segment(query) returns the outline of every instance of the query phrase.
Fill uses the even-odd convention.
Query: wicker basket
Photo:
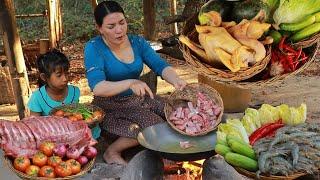
[[[306,39],[304,39],[300,41],[293,44],[294,47],[296,48],[303,47],[301,48],[306,48],[311,46],[319,42],[320,40],[320,33],[318,33]]]
[[[0,95],[0,104],[11,104],[15,103],[14,93],[10,74],[9,67],[7,66],[1,67],[1,64],[0,66],[0,89],[2,89],[2,93]]]
[[[6,164],[12,172],[13,171],[18,176],[23,179],[42,180],[54,179],[57,180],[63,180],[74,179],[82,176],[88,172],[93,166],[96,158],[94,158],[88,162],[85,166],[82,167],[80,172],[77,174],[61,178],[54,178],[38,177],[30,176],[22,172],[15,169],[12,164],[12,160],[8,158],[10,157],[5,156],[4,159],[4,160]]]
[[[169,118],[172,112],[175,110],[171,103],[166,103],[164,108],[165,116],[169,125],[175,130],[182,134],[192,136],[199,136],[204,135],[216,129],[219,124],[221,121],[224,109],[223,103],[222,99],[220,95],[216,90],[209,86],[205,84],[197,83],[189,83],[182,91],[178,90],[174,91],[170,96],[168,100],[169,102],[173,102],[176,99],[180,99],[187,100],[196,104],[197,99],[196,95],[199,91],[200,92],[204,94],[216,102],[219,107],[221,107],[221,112],[217,118],[217,122],[214,127],[205,131],[196,134],[190,135],[192,134],[187,134],[186,132],[179,129],[173,124]]]
[[[307,174],[308,173],[297,173],[287,176],[266,176],[260,175],[260,178],[257,177],[255,172],[251,172],[244,169],[243,168],[235,167],[236,170],[241,174],[254,179],[267,180],[291,180],[296,179]]]
[[[259,73],[263,70],[265,69],[271,58],[271,48],[269,45],[267,48],[267,53],[266,57],[252,66],[247,68],[242,68],[238,71],[236,72],[232,72],[228,69],[221,69],[215,68],[203,62],[200,57],[199,57],[191,50],[185,45],[181,43],[180,46],[181,50],[186,61],[191,67],[193,69],[199,73],[204,74],[210,77],[219,81],[240,81],[248,79]],[[191,41],[195,42],[198,42],[198,34],[194,29],[189,33],[187,35]]]
[[[309,57],[306,63],[301,66],[300,68],[293,72],[280,75],[273,77],[269,79],[261,80],[254,80],[255,77],[253,77],[253,80],[248,79],[250,80],[239,82],[224,82],[241,88],[249,89],[254,88],[260,88],[265,86],[274,85],[278,83],[280,83],[285,79],[294,76],[308,68],[314,61],[316,58],[317,52],[319,51],[320,43],[320,42],[319,42],[307,48],[308,53]]]
[[[93,119],[93,121],[89,122],[85,122],[87,123],[89,127],[93,127],[102,122],[105,116],[105,112],[100,107],[90,104],[85,104],[75,103],[73,104],[63,105],[52,109],[49,114],[52,115],[57,111],[60,110],[71,110],[71,111],[84,106],[90,111],[93,112],[98,110],[98,111],[102,112],[102,116],[101,117],[97,119]]]

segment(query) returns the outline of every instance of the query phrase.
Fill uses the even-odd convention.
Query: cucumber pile
[[[215,147],[215,150],[218,154],[223,156],[228,163],[236,167],[239,167],[254,172],[258,170],[258,162],[257,162],[255,153],[251,146],[238,138],[231,135],[228,135],[226,139],[227,139],[227,142],[224,142],[218,141]]]

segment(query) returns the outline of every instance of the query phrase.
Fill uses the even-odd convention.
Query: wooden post
[[[63,29],[62,20],[61,5],[61,0],[59,0],[58,7],[58,20],[59,30],[59,34],[60,40],[62,38],[63,34]]]
[[[155,18],[156,20],[155,7],[155,0],[143,0],[143,5],[144,23],[144,35],[147,40],[155,40],[155,29],[156,23]]]
[[[91,0],[91,2],[93,9],[94,10],[98,4],[97,0]]]
[[[171,16],[176,16],[177,14],[177,1],[175,0],[170,0],[170,12]],[[171,30],[174,34],[178,34],[179,33],[178,30],[178,26],[177,22],[173,23],[171,26]]]
[[[28,77],[25,64],[20,38],[17,30],[16,23],[15,12],[13,2],[13,0],[0,0],[0,29],[2,29],[3,33],[4,47],[6,55],[8,59],[8,62],[12,79],[12,83],[14,91],[16,105],[18,110],[18,114],[20,119],[24,118],[28,114],[25,107],[27,103],[29,96],[29,84]]]
[[[54,10],[55,14],[54,19],[55,29],[56,41],[59,42],[60,40],[60,32],[59,28],[60,30],[59,21],[59,8],[60,0],[55,0],[54,3]]]
[[[48,14],[49,30],[49,36],[50,44],[50,48],[55,48],[57,44],[56,45],[57,40],[56,39],[56,35],[55,30],[56,32],[55,25],[55,14],[56,12],[54,7],[55,1],[56,0],[47,0]]]

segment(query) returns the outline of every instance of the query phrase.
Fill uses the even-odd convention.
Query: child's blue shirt
[[[79,103],[80,91],[78,87],[72,85],[68,85],[68,94],[64,100],[62,101],[56,101],[51,98],[48,94],[44,86],[33,92],[28,102],[28,107],[31,111],[41,113],[42,116],[47,116],[53,108],[66,104]]]

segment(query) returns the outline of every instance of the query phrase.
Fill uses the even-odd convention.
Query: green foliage
[[[71,42],[77,40],[87,40],[96,35],[97,33],[94,20],[93,11],[90,0],[73,1],[71,0],[61,0],[63,30],[63,37],[62,41],[67,42]],[[49,27],[47,17],[38,17],[36,18],[17,18],[17,22],[20,36],[22,40],[28,42],[40,39],[41,38],[48,38],[48,31]],[[116,0],[124,9],[128,24],[128,29],[129,33],[142,34],[144,25],[143,16],[143,0]],[[47,9],[46,0],[15,0],[14,3],[17,15],[20,14],[36,14],[44,12]],[[169,26],[164,26],[161,24],[165,16],[169,16],[170,8],[169,1],[165,0],[156,0],[156,11],[157,31],[169,29]],[[181,1],[178,1],[178,13],[181,13],[182,4],[185,0]],[[101,2],[102,0],[97,1]]]

